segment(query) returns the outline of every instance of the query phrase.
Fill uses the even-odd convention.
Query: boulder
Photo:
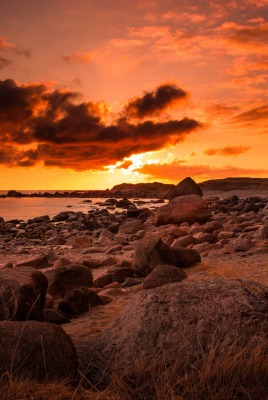
[[[48,293],[49,293],[56,297],[64,297],[69,291],[83,287],[91,287],[93,283],[93,276],[91,270],[83,265],[72,264],[67,266],[43,272],[48,280]]]
[[[76,378],[78,365],[78,357],[74,346],[71,340],[61,327],[48,323],[42,323],[34,321],[21,322],[9,321],[2,321],[0,324],[0,376],[7,374],[13,378],[22,378],[33,379],[43,383],[49,380],[73,380]]]
[[[135,360],[144,361],[147,365],[152,363],[169,365],[176,361],[178,368],[191,364],[198,365],[211,350],[225,353],[226,349],[235,343],[239,346],[243,346],[255,336],[262,336],[267,337],[268,321],[268,286],[245,280],[211,279],[196,281],[185,281],[154,289],[137,294],[134,301],[122,311],[96,341],[87,354],[89,364],[99,367],[101,374],[106,367],[108,372],[118,372],[134,366]],[[92,371],[89,366],[89,375]]]
[[[125,197],[124,198],[118,201],[115,206],[119,208],[124,208],[128,207],[133,204],[132,202]]]
[[[41,256],[27,260],[23,262],[16,264],[17,267],[28,266],[26,267],[31,267],[36,269],[40,269],[45,268],[52,266],[49,262],[48,256],[46,255],[42,255],[44,256]]]
[[[141,221],[139,220],[131,220],[133,221],[129,221],[121,225],[119,229],[119,233],[132,234],[133,234],[140,230],[141,226]]]
[[[186,196],[176,197],[170,202],[158,208],[156,212],[154,217],[154,221],[157,226],[161,225],[172,224],[180,224],[186,222],[192,224],[195,222],[204,223],[208,221],[211,215],[211,211],[209,209],[206,201],[197,195],[188,195]]]
[[[132,264],[132,268],[137,275],[143,276],[147,276],[153,269],[159,265],[163,264],[167,264],[175,266],[181,268],[186,268],[196,264],[201,261],[199,253],[193,250],[181,248],[170,248],[167,244],[163,242],[159,236],[148,233],[140,241],[138,245],[134,254]]]
[[[186,178],[180,182],[175,187],[171,192],[169,196],[170,201],[171,200],[177,197],[189,195],[197,195],[201,197],[203,196],[203,193],[201,189],[192,178],[188,177]]]
[[[91,236],[86,236],[87,235],[83,236],[78,236],[74,238],[70,238],[67,242],[66,244],[72,246],[72,248],[82,248],[89,247],[92,245],[92,241]]]
[[[64,315],[70,317],[78,315],[88,311],[90,307],[93,307],[98,305],[102,305],[103,303],[100,297],[93,291],[87,288],[79,288],[81,289],[76,289],[68,293],[58,305],[58,311]]]
[[[180,269],[174,266],[170,265],[159,265],[144,279],[143,284],[143,289],[150,289],[177,282],[181,281],[187,277],[186,274],[183,269]]]
[[[2,269],[0,272],[0,320],[10,320],[19,321],[32,320],[43,321],[43,311],[48,283],[46,277],[40,272],[28,267],[22,267],[20,268]]]
[[[68,318],[61,313],[54,309],[44,309],[44,321],[47,322],[53,323],[59,325],[67,323],[71,322],[70,321]]]

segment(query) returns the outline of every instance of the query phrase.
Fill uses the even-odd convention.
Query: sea
[[[97,204],[98,203],[103,203],[106,198],[57,198],[35,197],[9,197],[5,198],[0,198],[0,217],[3,217],[5,221],[16,219],[26,221],[38,216],[47,215],[51,218],[59,213],[59,212],[66,211],[82,212],[86,214],[91,210],[101,209],[106,208]],[[157,205],[152,203],[153,199],[144,199],[145,203],[141,207],[155,208]],[[20,192],[24,194],[38,193],[42,193],[46,191],[25,191],[21,190]],[[113,210],[108,209],[110,213],[121,210],[121,209],[116,208]],[[7,191],[0,190],[0,195],[7,194]],[[87,202],[84,200],[91,200],[92,203]],[[133,199],[129,199],[135,201]]]

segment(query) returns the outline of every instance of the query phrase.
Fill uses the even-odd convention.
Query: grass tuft
[[[149,365],[143,360],[136,360],[133,368],[120,374],[114,374],[108,387],[103,391],[84,389],[82,381],[76,388],[71,386],[66,382],[58,382],[42,384],[27,380],[18,381],[4,376],[0,382],[0,400],[228,400],[268,400],[268,340],[264,338],[254,338],[241,348],[241,341],[237,340],[225,349],[222,348],[220,343],[213,345],[210,350],[197,365],[188,365],[181,369],[176,363],[168,366],[160,365]]]

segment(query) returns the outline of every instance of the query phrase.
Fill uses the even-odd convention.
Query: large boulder
[[[19,321],[32,320],[43,321],[43,311],[48,283],[46,277],[41,272],[29,267],[19,267],[21,268],[2,269],[0,272],[0,320],[10,320]]]
[[[0,376],[7,373],[13,378],[24,378],[47,382],[47,380],[58,380],[63,379],[74,380],[76,376],[78,365],[78,357],[74,346],[68,335],[58,326],[48,323],[42,323],[34,321],[20,322],[2,321],[0,324]]]
[[[203,193],[201,189],[191,177],[187,177],[176,185],[174,189],[170,192],[169,199],[172,200],[173,198],[188,195],[197,195],[201,197],[203,196]]]
[[[87,355],[89,361],[102,371],[108,366],[108,372],[124,370],[129,367],[133,367],[136,360],[144,361],[146,365],[156,363],[169,365],[176,361],[179,368],[191,364],[198,365],[210,350],[224,352],[235,343],[242,346],[249,342],[255,335],[267,337],[268,321],[268,287],[251,281],[243,280],[211,279],[212,280],[186,281],[172,284],[147,291],[144,291],[137,295],[134,302],[122,311],[96,341]],[[90,368],[89,373],[94,372]]]
[[[153,269],[159,265],[163,264],[167,264],[175,266],[181,268],[187,268],[196,264],[201,261],[200,256],[195,250],[180,248],[172,248],[162,241],[158,235],[153,235],[148,233],[140,241],[135,251],[132,262],[132,268],[137,275],[143,276],[147,276]]]
[[[64,297],[69,291],[83,287],[91,287],[93,284],[93,276],[91,270],[83,265],[72,264],[66,266],[44,272],[48,280],[48,293],[56,297]]]
[[[176,197],[170,202],[158,208],[156,212],[154,217],[154,221],[157,226],[161,225],[172,224],[180,224],[186,222],[192,224],[196,222],[203,223],[207,222],[211,216],[211,212],[208,207],[207,202],[198,195],[188,195],[186,196]]]

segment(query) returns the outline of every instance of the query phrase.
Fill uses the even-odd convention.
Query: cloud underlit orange
[[[267,58],[268,36],[268,0],[186,0],[161,0],[73,1],[47,0],[43,2],[9,0],[1,6],[0,21],[0,188],[13,183],[16,189],[16,173],[26,190],[32,178],[33,186],[39,182],[37,175],[42,176],[42,185],[48,189],[51,182],[55,188],[64,180],[66,188],[95,186],[106,188],[123,181],[136,182],[150,179],[176,182],[180,178],[191,175],[201,179],[243,175],[265,176],[267,167],[268,129],[268,63]]]
[[[145,120],[132,122],[128,117],[129,108],[122,111],[112,124],[106,125],[102,120],[102,111],[99,104],[91,102],[78,102],[78,93],[57,90],[51,91],[44,85],[37,84],[19,85],[12,80],[0,81],[0,142],[2,147],[0,151],[0,164],[26,167],[33,166],[41,160],[47,166],[54,166],[62,168],[70,168],[78,171],[98,169],[121,160],[135,154],[158,150],[168,146],[173,146],[184,140],[186,135],[202,125],[194,119],[185,118],[178,120],[155,121]],[[177,96],[184,96],[184,90],[166,84],[157,88],[157,97],[146,99],[147,94],[144,95],[145,102],[141,96],[138,106],[134,101],[136,109],[142,117],[153,112],[155,107],[158,111],[165,108]],[[24,145],[33,146],[25,150],[21,149]]]

